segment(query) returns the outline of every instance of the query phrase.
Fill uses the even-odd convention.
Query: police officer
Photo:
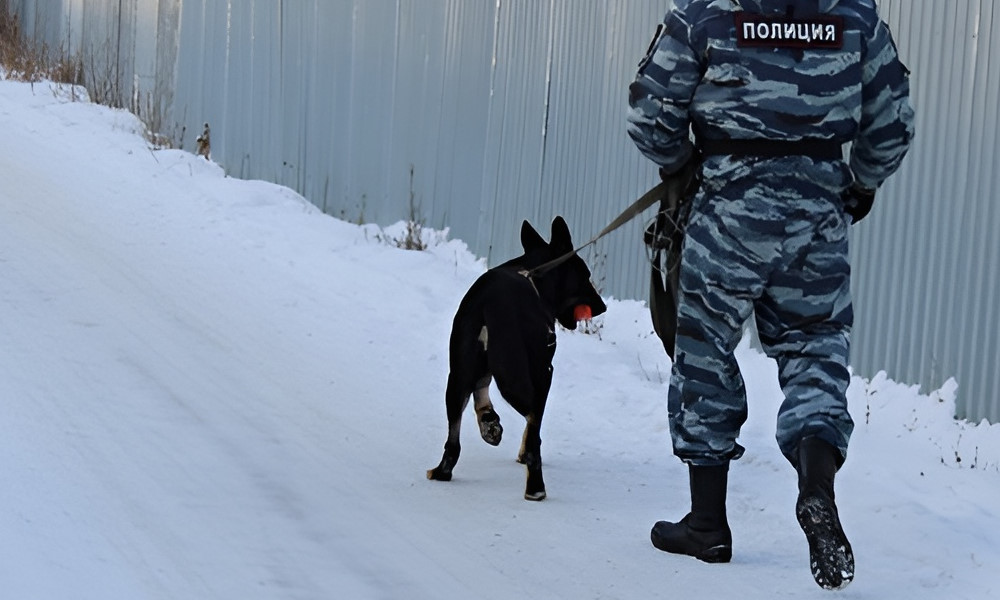
[[[853,425],[847,406],[849,336],[853,318],[849,284],[848,227],[866,216],[879,186],[899,167],[913,136],[908,77],[886,24],[880,20],[874,0],[675,0],[629,88],[628,132],[642,153],[659,166],[664,176],[700,169],[701,187],[692,199],[682,250],[676,338],[668,408],[674,453],[689,466],[691,511],[678,522],[658,521],[651,531],[652,544],[662,551],[693,556],[707,562],[729,562],[732,554],[732,538],[725,511],[728,466],[745,451],[736,441],[747,414],[744,383],[734,356],[746,320],[753,314],[763,349],[776,361],[784,399],[777,417],[777,443],[798,474],[796,515],[808,541],[812,574],[821,587],[837,590],[853,580],[854,559],[834,502],[834,475],[844,462]]]

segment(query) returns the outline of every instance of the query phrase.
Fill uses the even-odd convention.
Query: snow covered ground
[[[321,214],[295,193],[272,184],[227,178],[218,166],[178,150],[151,150],[130,114],[67,99],[66,90],[0,80],[0,577],[2,597],[17,600],[200,599],[285,599],[736,598],[740,600],[829,597],[810,578],[805,540],[794,519],[795,477],[772,441],[779,396],[773,363],[743,344],[739,352],[750,390],[750,419],[741,438],[748,454],[732,468],[729,504],[735,558],[729,565],[711,565],[654,551],[647,536],[655,519],[682,517],[688,506],[686,468],[670,454],[665,408],[669,365],[640,302],[612,300],[596,334],[560,331],[554,383],[542,432],[549,498],[540,504],[523,501],[524,470],[515,463],[521,420],[506,404],[496,404],[509,434],[498,449],[479,442],[471,410],[466,415],[463,454],[451,483],[427,482],[424,471],[437,464],[445,435],[444,391],[450,320],[462,294],[485,267],[462,243],[428,231],[434,245],[424,252],[403,251],[386,242],[402,229],[352,225]],[[955,422],[951,417],[960,382],[929,393],[879,377],[853,380],[849,393],[856,429],[848,461],[838,477],[838,505],[857,559],[857,577],[840,598],[983,599],[1000,596],[1000,426]]]

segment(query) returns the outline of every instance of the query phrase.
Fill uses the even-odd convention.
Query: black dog
[[[474,283],[461,302],[454,319],[450,342],[450,368],[445,397],[449,431],[440,465],[426,473],[431,480],[450,481],[461,449],[459,440],[462,414],[472,394],[481,436],[494,447],[500,443],[503,429],[488,395],[491,378],[495,378],[500,393],[527,421],[518,458],[527,467],[526,500],[541,500],[546,497],[540,452],[540,428],[552,377],[552,360],[556,346],[554,321],[573,331],[578,319],[601,315],[607,307],[590,281],[590,272],[582,258],[574,254],[559,264],[534,272],[535,268],[573,252],[573,246],[569,230],[562,217],[555,217],[551,230],[551,243],[547,243],[526,220],[522,225],[521,238],[524,254],[486,272]]]

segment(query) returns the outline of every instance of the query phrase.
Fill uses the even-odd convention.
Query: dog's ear
[[[540,235],[530,224],[527,220],[524,220],[522,224],[520,236],[523,249],[527,252],[536,249],[545,247],[548,245]]]
[[[568,226],[565,221],[561,216],[556,216],[552,222],[551,233],[551,239],[550,244],[553,249],[559,252],[568,252],[573,250],[573,244]]]

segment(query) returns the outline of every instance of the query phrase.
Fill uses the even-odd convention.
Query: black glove
[[[644,233],[644,243],[654,251],[675,247],[678,253],[683,239],[683,233],[690,207],[690,203],[700,186],[701,182],[700,169],[702,160],[700,154],[696,151],[676,172],[668,173],[661,167],[659,173],[661,179],[671,187],[677,186],[676,191],[668,191],[661,200],[659,210],[656,216],[647,226]]]
[[[868,215],[873,205],[875,194],[875,190],[869,190],[861,187],[856,183],[842,192],[841,198],[844,206],[845,212],[852,217],[852,225],[858,222]]]
[[[685,184],[682,192],[682,196],[689,199],[696,193],[700,184],[700,169],[702,161],[702,157],[699,151],[694,150],[691,156],[682,166],[672,173],[667,173],[663,167],[659,167],[659,175],[662,181],[666,182],[675,179]]]

